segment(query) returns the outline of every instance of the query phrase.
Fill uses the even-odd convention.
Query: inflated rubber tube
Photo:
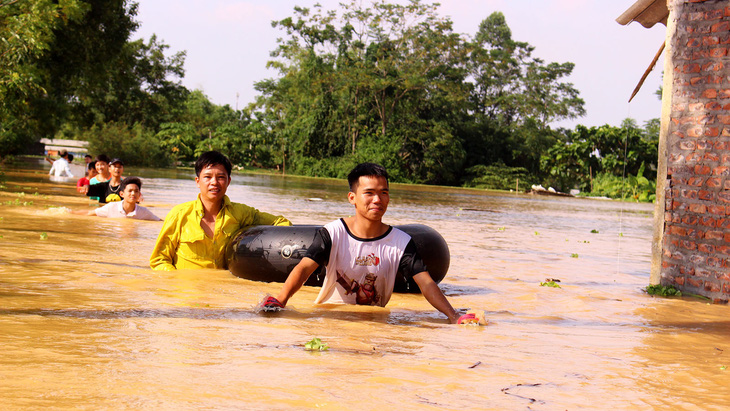
[[[322,226],[310,225],[297,225],[293,226],[254,226],[246,228],[234,235],[227,249],[228,268],[236,276],[250,280],[268,282],[284,282],[291,271],[305,255],[314,238],[316,231]],[[439,282],[444,278],[449,268],[450,256],[448,246],[443,238],[438,232],[427,226],[418,224],[395,226],[411,236],[434,281]],[[393,291],[403,293],[420,291],[416,283],[411,278],[407,283],[401,272],[398,272]],[[305,284],[311,286],[321,286],[324,279],[324,267],[319,267],[309,278]]]

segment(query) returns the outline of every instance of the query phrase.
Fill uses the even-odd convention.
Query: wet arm
[[[415,275],[413,278],[419,287],[426,300],[436,309],[448,317],[449,321],[453,324],[457,323],[459,317],[436,283],[426,270]]]
[[[317,268],[319,265],[313,260],[305,256],[290,273],[281,290],[276,298],[281,304],[285,306],[290,298],[299,290],[309,277]]]

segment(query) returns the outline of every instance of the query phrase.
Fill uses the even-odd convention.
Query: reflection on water
[[[74,183],[49,181],[48,166],[32,161],[3,169],[6,180],[0,194],[0,323],[2,337],[0,397],[9,409],[67,408],[324,409],[464,409],[685,408],[720,409],[730,398],[726,391],[730,327],[726,308],[694,299],[656,299],[641,292],[649,277],[652,206],[604,201],[542,197],[447,188],[394,185],[387,221],[392,224],[424,223],[438,230],[448,242],[452,254],[450,271],[441,286],[455,307],[486,310],[491,323],[486,327],[453,327],[419,295],[394,295],[387,308],[313,306],[318,289],[305,287],[291,300],[290,310],[271,316],[254,314],[253,307],[264,294],[277,292],[280,285],[246,281],[221,270],[162,273],[147,269],[148,257],[162,223],[105,219],[68,214],[65,209],[89,209],[94,204],[76,194]],[[235,175],[229,193],[231,199],[282,215],[299,224],[322,224],[351,212],[344,181],[275,176]],[[126,172],[144,177],[144,204],[161,217],[175,204],[193,199],[197,193],[192,170],[137,170],[127,167]],[[304,352],[303,344],[317,336],[331,347],[328,352]],[[559,279],[561,288],[539,287],[546,278]]]

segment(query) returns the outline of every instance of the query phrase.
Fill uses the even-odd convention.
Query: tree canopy
[[[394,181],[507,189],[515,187],[515,182],[549,184],[563,190],[610,191],[616,175],[632,175],[638,185],[655,174],[658,120],[648,122],[642,129],[629,120],[619,127],[578,127],[574,130],[551,129],[553,123],[586,114],[579,91],[567,80],[575,67],[571,62],[547,62],[533,56],[534,46],[514,38],[503,13],[495,12],[485,17],[474,35],[455,33],[451,19],[438,14],[438,5],[416,0],[401,2],[348,0],[335,9],[295,7],[291,16],[271,23],[283,33],[268,65],[276,69],[278,76],[254,83],[261,96],[241,111],[212,103],[203,92],[183,87],[185,52],[169,54],[169,47],[153,35],[148,39],[130,39],[137,27],[137,3],[130,0],[0,0],[0,156],[16,153],[42,137],[86,138],[95,152],[124,158],[128,164],[160,166],[192,162],[203,150],[220,149],[238,166],[273,168],[304,175],[342,177],[358,162],[371,161],[385,165]]]

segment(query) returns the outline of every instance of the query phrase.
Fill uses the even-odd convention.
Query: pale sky
[[[577,124],[596,126],[606,124],[618,126],[625,117],[635,118],[640,125],[652,118],[660,117],[661,105],[654,93],[660,86],[664,55],[660,60],[633,101],[628,103],[631,93],[664,40],[666,27],[660,23],[648,30],[636,22],[623,27],[614,20],[637,0],[442,0],[439,15],[451,17],[455,32],[474,36],[482,20],[495,11],[501,11],[505,16],[514,40],[526,42],[535,47],[534,56],[548,62],[572,62],[576,65],[568,81],[573,83],[584,100],[587,113],[584,117],[552,125],[572,128]],[[200,89],[216,104],[242,108],[254,100],[257,93],[252,85],[262,79],[275,77],[277,72],[265,69],[271,53],[277,46],[276,38],[284,37],[284,33],[271,27],[271,21],[293,16],[293,6],[310,7],[318,2],[327,10],[335,8],[342,0],[140,0],[137,19],[142,25],[133,38],[149,38],[153,33],[170,46],[170,52],[186,50],[184,85],[190,89]]]

